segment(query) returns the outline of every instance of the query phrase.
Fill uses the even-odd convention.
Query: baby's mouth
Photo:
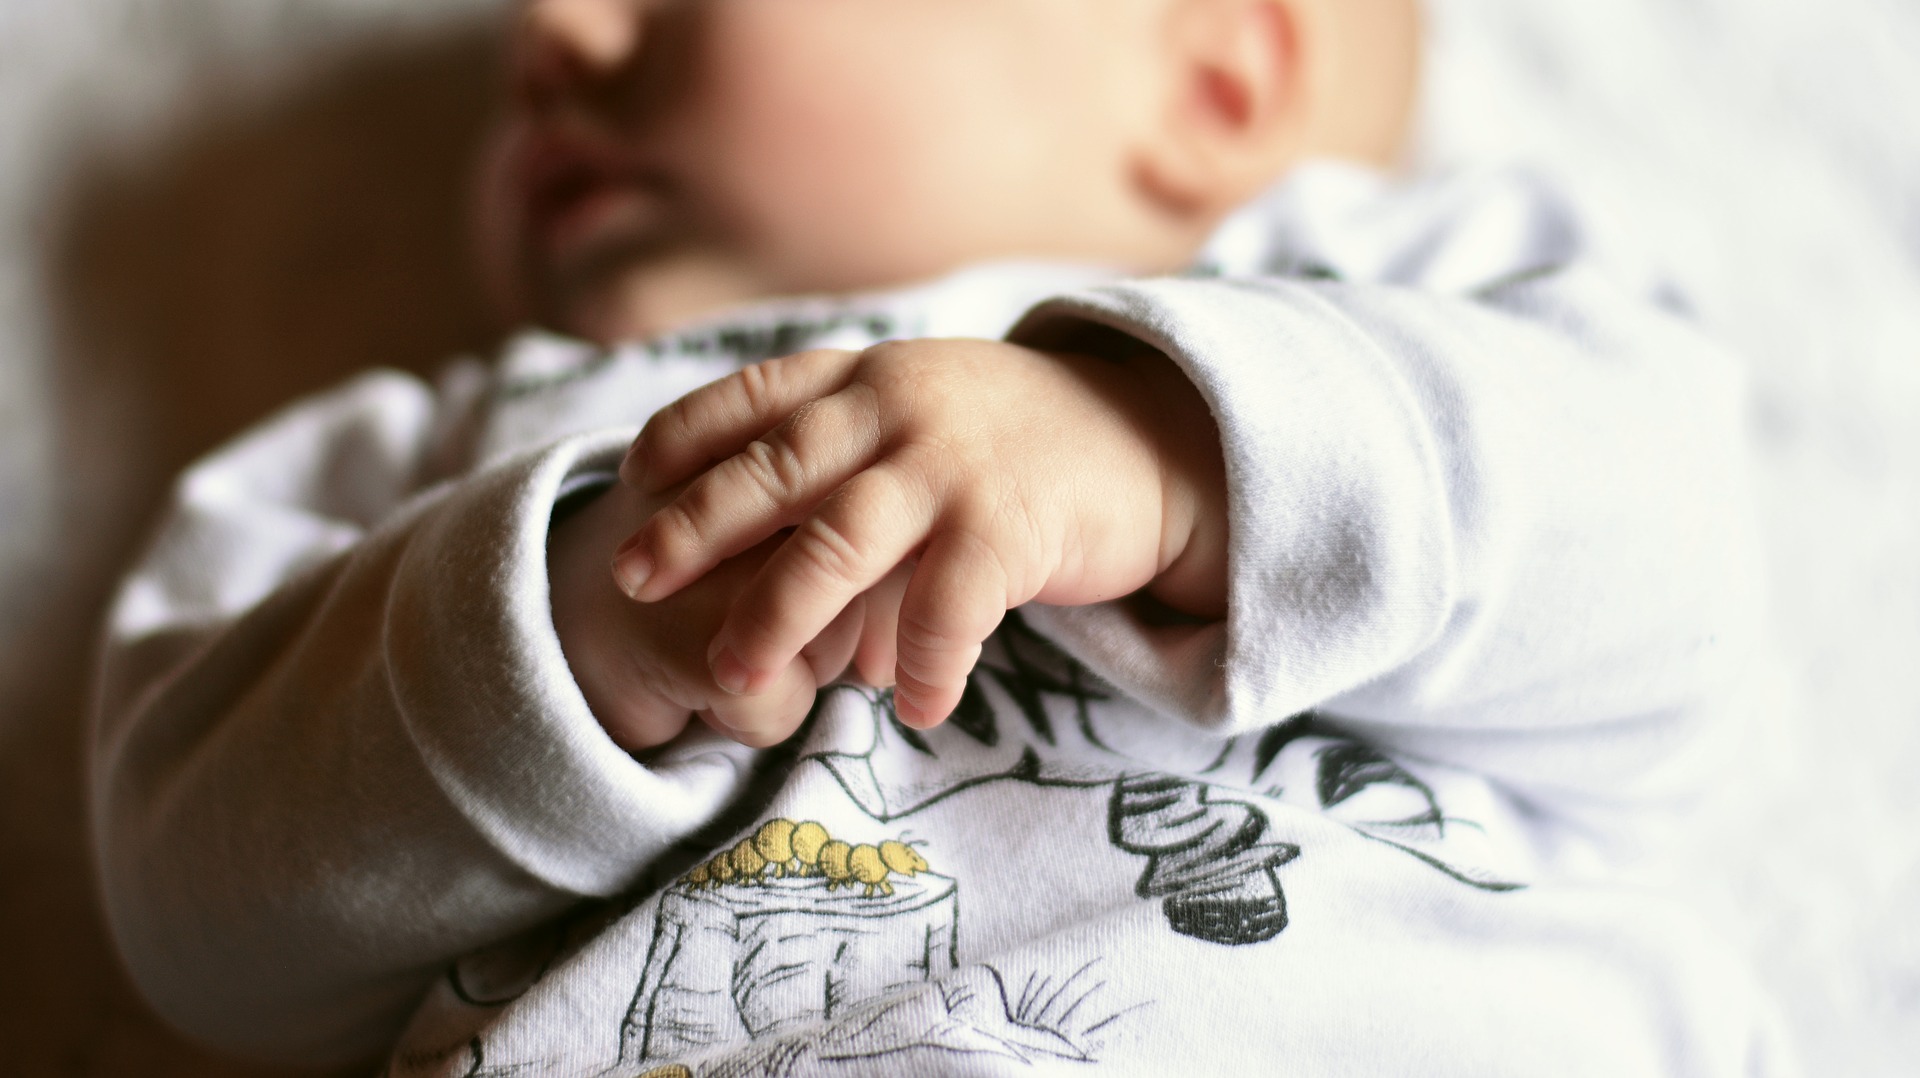
[[[629,247],[661,231],[667,222],[669,185],[664,173],[612,159],[610,155],[535,136],[522,158],[521,185],[527,240],[543,261],[569,263],[611,243]]]

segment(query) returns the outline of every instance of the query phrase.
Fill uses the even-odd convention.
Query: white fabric
[[[1510,172],[1387,197],[1359,173],[1324,167],[1290,184],[1287,197],[1249,212],[1215,243],[1215,256],[1270,270],[1336,270],[1345,281],[1166,281],[1122,284],[1042,308],[1027,325],[1063,315],[1124,327],[1182,361],[1210,400],[1228,449],[1235,604],[1224,642],[1225,684],[1170,672],[1186,697],[1152,695],[1163,706],[1240,731],[1315,706],[1397,748],[1473,767],[1566,808],[1569,795],[1614,805],[1646,799],[1681,758],[1678,727],[1729,693],[1754,643],[1759,588],[1739,364],[1666,310],[1684,299],[1645,264],[1591,240],[1579,215],[1540,177]],[[1058,614],[1052,624],[1110,622],[1117,607]],[[1098,669],[1111,677],[1153,661],[1144,647]],[[1202,703],[1197,693],[1219,689],[1226,698]]]
[[[379,373],[295,408],[188,472],[153,548],[123,588],[111,622],[94,756],[94,814],[110,916],[134,974],[163,1013],[200,1036],[252,1052],[319,1061],[379,1049],[427,995],[393,1062],[397,1074],[524,1066],[575,1074],[672,1061],[745,1074],[781,1058],[782,1073],[1020,1072],[1031,1060],[1230,1072],[1278,1062],[1297,1072],[1782,1074],[1788,1065],[1738,967],[1677,909],[1568,878],[1578,852],[1676,822],[1685,797],[1707,784],[1754,628],[1754,553],[1738,365],[1676,315],[1687,299],[1653,269],[1601,246],[1550,181],[1504,172],[1396,191],[1350,169],[1311,168],[1229,224],[1189,278],[1083,286],[1097,274],[1063,267],[990,268],[896,296],[788,305],[609,354],[533,337],[492,368],[457,366],[437,389]],[[991,650],[965,717],[920,740],[888,721],[884,697],[836,689],[800,744],[762,757],[701,737],[637,763],[602,736],[568,675],[547,615],[544,528],[567,478],[608,465],[651,410],[740,361],[813,344],[1005,329],[1029,302],[1060,292],[1013,331],[1042,342],[1099,322],[1155,344],[1187,369],[1215,411],[1228,461],[1232,610],[1225,626],[1150,629],[1115,607],[1027,612],[1079,662],[1014,629]],[[867,857],[867,895],[840,891],[827,854],[781,862],[816,872],[752,887],[681,875],[781,820],[816,820]],[[891,838],[915,841],[932,870],[873,869]]]

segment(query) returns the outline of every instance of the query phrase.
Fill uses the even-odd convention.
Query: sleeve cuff
[[[1113,284],[1039,305],[1009,337],[1030,344],[1063,337],[1075,322],[1115,329],[1161,350],[1191,378],[1212,410],[1226,461],[1229,526],[1229,614],[1225,625],[1174,630],[1150,629],[1119,606],[1039,611],[1039,620],[1103,676],[1188,720],[1228,733],[1270,725],[1390,670],[1439,635],[1451,604],[1455,586],[1444,470],[1409,387],[1375,341],[1315,290],[1293,282],[1163,279]]]
[[[688,739],[641,765],[604,734],[574,682],[552,622],[545,549],[551,516],[564,495],[616,469],[633,430],[592,432],[507,461],[462,484],[421,521],[402,558],[388,606],[383,642],[400,719],[443,794],[506,857],[553,887],[591,896],[616,893],[669,847],[707,821],[738,793],[752,765],[752,750],[717,737]]]

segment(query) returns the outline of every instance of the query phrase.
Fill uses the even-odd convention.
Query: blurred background
[[[206,1054],[156,1024],[126,984],[98,919],[84,842],[80,761],[93,630],[122,565],[133,555],[173,472],[275,406],[372,365],[426,371],[461,353],[488,353],[502,335],[479,299],[464,251],[465,178],[492,101],[499,0],[0,0],[0,1061],[18,1075],[258,1075],[274,1073]],[[1684,890],[1757,962],[1816,1075],[1913,1075],[1920,1056],[1920,472],[1920,66],[1920,6],[1895,0],[1430,0],[1434,39],[1420,165],[1528,159],[1580,177],[1695,288],[1703,318],[1749,357],[1779,649],[1756,686],[1753,740],[1763,751],[1724,811],[1659,881]]]
[[[375,365],[428,371],[461,352],[487,352],[497,336],[467,271],[464,182],[495,93],[496,0],[0,0],[0,971],[0,1072],[15,1075],[214,1075],[267,1073],[205,1055],[158,1026],[125,983],[99,921],[84,845],[80,757],[88,666],[95,626],[120,569],[134,554],[173,472],[279,404]]]

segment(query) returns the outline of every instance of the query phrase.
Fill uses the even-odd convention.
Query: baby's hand
[[[888,581],[855,601],[764,679],[762,693],[746,696],[718,691],[709,672],[705,647],[740,594],[779,544],[764,542],[721,564],[668,601],[638,606],[618,591],[607,569],[610,552],[662,503],[619,483],[556,525],[549,539],[549,573],[554,623],[571,670],[596,718],[618,744],[632,751],[653,747],[678,736],[693,713],[736,740],[762,747],[785,739],[804,720],[818,687],[839,676],[851,661],[864,675],[890,676],[894,622],[904,577]]]
[[[1184,613],[1217,618],[1225,608],[1224,480],[1217,433],[1200,395],[1168,359],[1146,349],[1120,360],[1049,352],[984,340],[915,340],[882,344],[862,352],[814,351],[762,363],[690,394],[649,421],[621,469],[625,482],[650,495],[693,479],[622,546],[614,565],[624,591],[647,604],[676,594],[720,564],[773,538],[778,546],[735,600],[707,651],[716,684],[746,698],[785,692],[793,658],[871,588],[905,565],[912,572],[898,611],[896,707],[904,722],[932,726],[953,710],[983,642],[1009,609],[1029,601],[1084,605],[1143,589]]]

